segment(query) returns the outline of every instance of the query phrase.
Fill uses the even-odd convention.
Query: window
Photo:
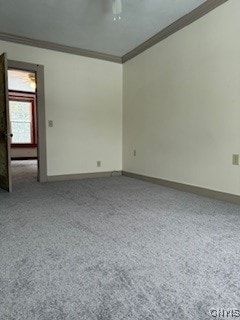
[[[35,96],[30,94],[11,93],[9,97],[9,106],[10,116],[11,132],[13,135],[11,143],[13,147],[36,147],[36,142],[35,109]]]
[[[34,93],[36,92],[36,80],[35,73],[34,73],[27,71],[21,70],[9,69],[8,72],[8,89],[11,91],[25,92]]]

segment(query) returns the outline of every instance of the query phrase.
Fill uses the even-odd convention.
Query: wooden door
[[[9,109],[8,102],[8,92],[7,69],[7,57],[6,52],[0,56],[0,188],[11,192],[12,190],[10,163],[11,159],[10,158],[10,145],[11,141],[10,130]]]

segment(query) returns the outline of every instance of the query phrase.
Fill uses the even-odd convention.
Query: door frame
[[[37,90],[36,88],[36,93],[37,125],[37,144],[38,166],[38,182],[47,182],[47,159],[46,136],[46,127],[45,104],[44,81],[44,66],[42,65],[23,62],[12,60],[8,60],[8,69],[15,69],[33,72],[36,76]]]

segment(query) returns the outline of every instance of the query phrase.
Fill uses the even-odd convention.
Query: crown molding
[[[55,43],[46,41],[38,40],[26,37],[22,37],[17,35],[6,33],[0,32],[0,40],[31,46],[50,50],[62,52],[77,55],[104,60],[117,63],[122,63],[122,61],[121,57],[120,57],[113,55],[87,50],[75,47],[68,46]]]
[[[196,8],[190,12],[174,22],[170,25],[162,30],[146,41],[138,46],[134,49],[123,56],[122,57],[122,64],[129,60],[135,57],[161,41],[192,23],[208,13],[229,0],[207,0],[201,5]]]
[[[208,13],[229,0],[207,0],[201,5],[174,22],[170,25],[159,32],[152,37],[129,52],[121,57],[113,55],[83,49],[75,47],[68,46],[46,41],[29,38],[7,33],[0,32],[0,40],[27,45],[35,47],[67,53],[77,55],[98,59],[104,60],[121,64],[135,57],[148,49],[158,43],[197,20]]]

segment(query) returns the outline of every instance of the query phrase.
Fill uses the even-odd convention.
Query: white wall
[[[240,154],[240,21],[239,17],[240,7],[240,0],[230,0],[207,15],[131,60],[124,64],[123,79],[124,87],[123,146],[123,170],[140,174],[236,194],[240,194],[240,166],[232,166],[232,153]],[[137,153],[136,157],[132,156],[135,148]]]
[[[76,174],[81,173],[122,170],[122,65],[105,61],[73,55],[16,44],[0,41],[0,52],[7,52],[8,59],[44,65],[45,79],[46,120],[53,120],[54,128],[47,128],[47,159],[48,175]],[[96,163],[99,159],[102,163],[102,167],[97,168]]]

